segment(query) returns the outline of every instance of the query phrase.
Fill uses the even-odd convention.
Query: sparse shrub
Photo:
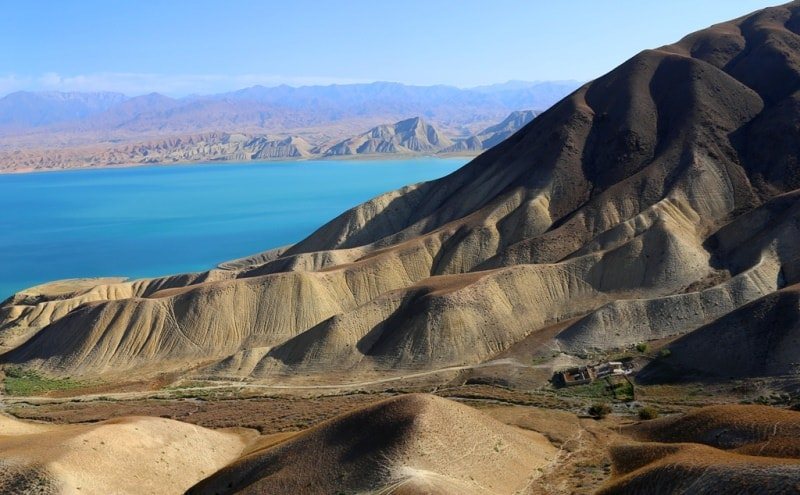
[[[671,350],[667,348],[663,348],[659,353],[659,356],[662,358],[666,358],[670,356],[671,354]]]
[[[641,353],[643,353],[647,351],[648,349],[648,344],[644,342],[642,342],[635,345],[636,349],[636,350]]]
[[[606,403],[595,403],[588,408],[588,414],[592,417],[596,419],[601,419],[605,417],[611,413],[611,407]]]
[[[11,366],[13,367],[9,367],[4,370],[6,377],[13,378],[22,378],[24,375],[24,371],[19,367]]]
[[[644,406],[646,407],[641,408],[638,413],[639,419],[644,420],[649,420],[657,418],[659,416],[659,412],[654,408],[649,406]]]
[[[800,401],[797,401],[792,404],[791,404],[789,408],[794,411],[800,411]]]

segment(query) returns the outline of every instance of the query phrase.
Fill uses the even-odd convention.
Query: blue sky
[[[672,42],[690,32],[772,4],[761,0],[573,0],[569,1],[499,0],[405,0],[394,2],[375,0],[322,0],[260,1],[236,0],[150,1],[146,0],[64,1],[12,0],[4,3],[0,26],[0,95],[17,90],[114,90],[133,95],[156,91],[172,95],[219,92],[257,84],[272,85],[286,83],[291,85],[389,81],[417,84],[446,84],[464,87],[513,80],[589,80],[606,72],[640,50]]]

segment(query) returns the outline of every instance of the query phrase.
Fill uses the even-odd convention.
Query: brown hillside
[[[644,443],[612,445],[611,451],[615,478],[599,493],[610,494],[647,493],[704,493],[781,494],[795,493],[800,487],[800,412],[755,405],[724,405],[703,408],[687,414],[647,421],[623,428],[623,432]]]
[[[772,495],[797,493],[800,483],[800,464],[798,460],[740,455],[697,444],[636,444],[613,447],[611,451],[615,469],[624,474],[599,491],[602,495],[621,494],[665,494],[682,493],[705,494],[732,493],[747,495],[768,494]]]

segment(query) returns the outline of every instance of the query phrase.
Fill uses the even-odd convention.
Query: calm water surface
[[[334,216],[380,193],[408,184],[441,177],[459,168],[468,160],[427,158],[406,160],[275,162],[259,164],[224,164],[163,166],[57,172],[0,176],[0,301],[18,290],[55,279],[103,276],[145,277],[208,269],[218,263],[300,240]]]

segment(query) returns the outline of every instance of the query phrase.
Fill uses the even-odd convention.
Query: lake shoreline
[[[106,170],[148,167],[157,168],[161,167],[178,166],[183,167],[197,165],[224,165],[228,164],[245,165],[257,165],[292,162],[300,163],[307,162],[323,162],[327,161],[334,162],[346,161],[350,162],[371,161],[396,161],[420,159],[440,159],[444,160],[462,158],[473,159],[481,154],[484,150],[479,153],[473,152],[440,153],[431,155],[419,153],[385,153],[354,155],[320,156],[259,159],[260,160],[200,160],[119,164],[93,165],[70,167],[52,167],[40,169],[23,168],[15,169],[0,169],[0,176],[11,175],[41,174],[45,173],[96,170]]]
[[[7,234],[0,241],[0,300],[26,289],[58,280],[115,276],[134,279],[203,271],[280,246],[298,242],[339,214],[378,195],[414,183],[438,179],[462,167],[468,159],[417,156],[391,159],[385,156],[380,160],[332,160],[223,162],[52,170],[48,173],[0,174],[0,209],[14,213],[4,218]]]

